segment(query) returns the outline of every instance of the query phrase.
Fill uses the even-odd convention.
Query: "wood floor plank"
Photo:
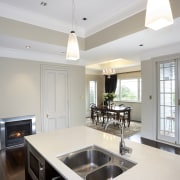
[[[5,180],[23,180],[25,179],[24,166],[25,168],[24,161],[24,147],[22,147],[18,148],[5,150],[1,150],[0,153],[0,179]]]

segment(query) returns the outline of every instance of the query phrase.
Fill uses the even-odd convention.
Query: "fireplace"
[[[28,116],[24,116],[8,118],[1,118],[0,121],[0,149],[13,148],[13,147],[22,146],[24,143],[24,136],[31,135],[36,133],[35,121],[35,117],[34,115],[30,115]]]

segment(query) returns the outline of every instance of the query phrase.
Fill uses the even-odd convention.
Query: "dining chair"
[[[129,128],[130,125],[129,112],[131,109],[131,107],[127,106],[127,107],[123,104],[118,105],[121,107],[124,107],[125,109],[125,111],[121,113],[120,114],[120,118],[123,123],[124,127],[126,127],[126,121],[128,125]]]
[[[108,111],[107,117],[108,115],[108,120],[113,120],[111,119],[115,120],[117,116],[116,112],[114,112]],[[114,109],[115,105],[115,103],[111,103],[110,105],[110,109]]]
[[[128,128],[130,125],[129,113],[131,113],[129,111],[131,110],[131,106],[130,108],[129,106],[125,108],[124,114],[122,118],[124,126],[125,128],[126,126],[126,121],[127,123]]]
[[[91,119],[94,124],[94,121],[96,121],[96,125],[98,123],[101,117],[101,111],[98,110],[96,104],[92,103],[90,104],[91,114]]]

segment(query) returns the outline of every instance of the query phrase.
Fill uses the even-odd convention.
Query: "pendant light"
[[[173,24],[173,18],[171,9],[169,0],[148,0],[147,3],[146,13],[145,26],[154,30],[158,30],[167,26]]]
[[[80,58],[79,51],[79,46],[76,34],[74,30],[73,31],[74,27],[74,22],[75,8],[75,4],[74,0],[72,0],[72,30],[69,35],[67,47],[66,58],[68,60],[78,60]]]

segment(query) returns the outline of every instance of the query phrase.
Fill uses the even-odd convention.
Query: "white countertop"
[[[96,145],[112,152],[119,155],[119,145],[120,137],[119,137],[102,132],[86,127],[82,126],[78,127],[64,129],[50,132],[33,135],[25,137],[28,142],[58,171],[62,175],[66,178],[70,180],[78,180],[83,179],[61,162],[57,157],[58,156],[93,145]],[[114,179],[127,180],[180,180],[180,155],[178,155],[145,145],[130,141],[125,138],[125,142],[127,146],[132,148],[133,150],[132,154],[129,154],[122,156],[131,161],[138,163],[129,170],[118,176]]]

